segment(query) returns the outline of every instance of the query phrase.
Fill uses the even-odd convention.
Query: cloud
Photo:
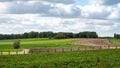
[[[68,4],[72,4],[76,2],[76,0],[68,0],[70,1],[66,0],[44,0],[42,1],[47,1],[53,3],[54,2],[55,3],[59,3]]]
[[[72,4],[76,2],[76,0],[68,0],[70,1],[66,0],[0,0],[0,2],[18,2],[23,1],[24,2],[31,1],[35,1],[40,2],[41,1],[53,3],[59,3],[68,4]]]
[[[120,25],[120,24],[117,20],[116,22],[111,20],[101,20],[93,19],[77,18],[65,18],[65,19],[53,17],[39,17],[39,15],[35,14],[37,15],[31,14],[22,14],[20,15],[12,14],[12,17],[11,14],[8,15],[4,15],[1,17],[0,15],[0,29],[1,27],[0,32],[7,34],[6,33],[8,34],[9,32],[9,34],[14,33],[20,33],[32,31],[39,31],[37,32],[43,31],[47,31],[62,32],[73,32],[77,33],[75,32],[88,31],[95,31],[99,33],[100,32],[105,32],[105,33],[102,33],[105,35],[102,35],[98,34],[101,36],[105,36],[106,34],[106,32],[107,32],[111,32],[110,36],[114,35],[112,34],[114,33],[118,31],[120,31],[115,29],[119,29]],[[7,27],[4,26],[7,25]]]
[[[114,5],[120,3],[120,0],[89,0],[91,4],[100,5]]]
[[[29,13],[34,14],[39,14],[37,13],[41,14],[45,14],[49,13],[47,12],[51,7],[51,5],[49,4],[47,4],[39,2],[11,2],[13,3],[9,3],[9,13],[12,14],[31,14]]]
[[[120,11],[118,9],[114,9],[108,17],[108,19],[115,20],[119,20],[120,18]]]
[[[59,17],[63,18],[61,17],[66,18],[75,18],[73,17],[77,18],[75,17],[80,17],[81,13],[81,10],[77,7],[74,5],[67,5],[61,4],[57,4],[52,8],[54,9],[50,9],[49,12],[50,16]]]
[[[81,15],[83,18],[96,19],[107,19],[107,18],[112,12],[112,8],[111,7],[99,6],[91,5],[88,5],[80,7],[81,11]]]
[[[75,4],[76,0],[37,0],[0,0],[0,32],[3,33],[20,33],[32,31],[38,31],[38,32],[42,31],[46,31],[63,32],[73,32],[90,31],[94,31],[98,32],[100,36],[108,36],[108,32],[111,37],[114,34],[112,33],[120,32],[119,28],[120,26],[120,4],[118,1],[113,3],[118,5],[112,6],[114,5],[106,1],[109,1],[107,0],[88,0],[93,4],[89,4],[81,5]],[[7,27],[4,26],[8,25],[7,26]],[[110,6],[105,6],[108,5]],[[113,0],[115,1],[117,0]]]
[[[107,18],[107,19],[117,21],[119,20],[120,22],[120,3],[118,4],[117,5],[117,6],[113,8],[112,9],[111,13],[110,14]]]
[[[6,5],[8,4],[4,3],[0,3],[0,14],[3,13],[7,13],[8,11],[7,12],[8,7]]]
[[[18,1],[12,2],[6,2],[1,4],[6,4],[5,8],[6,7],[9,8],[5,11],[1,11],[1,15],[2,13],[7,14],[40,14],[38,15],[43,16],[48,17],[46,16],[50,17],[54,17],[67,18],[79,17],[81,13],[81,11],[78,7],[74,5],[74,2],[73,4],[69,4],[57,3],[59,1],[54,0],[51,2],[47,0],[45,1],[31,1],[23,2],[25,1],[16,2]],[[4,8],[0,7],[1,10]],[[51,3],[54,1],[56,3]],[[66,2],[66,0],[62,1],[65,2]],[[47,1],[49,2],[46,2]]]

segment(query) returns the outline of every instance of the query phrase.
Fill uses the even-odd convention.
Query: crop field
[[[20,49],[25,49],[40,48],[71,48],[86,47],[91,47],[89,46],[82,46],[78,45],[78,46],[73,44],[74,41],[77,40],[81,40],[79,39],[60,39],[62,40],[55,39],[41,38],[36,38],[32,39],[20,39],[21,47]],[[16,51],[16,49],[13,49],[13,44],[14,40],[0,40],[0,51]]]
[[[82,51],[68,52],[64,52],[48,53],[30,54],[25,54],[17,55],[19,54],[13,55],[0,55],[0,68],[120,68],[120,49],[110,49],[108,50],[95,50]],[[87,44],[88,45],[90,45],[91,43],[86,43],[90,41],[91,42],[90,39],[86,39],[85,38],[83,42],[82,40],[84,39],[56,39],[40,38],[35,38],[31,39],[20,39],[21,44],[21,48],[19,49],[24,49],[41,48],[77,48],[79,47],[84,48],[93,47],[91,46],[86,46],[80,45],[82,42]],[[17,50],[13,49],[13,44],[14,40],[1,40],[0,43],[0,51],[4,51],[2,52],[9,51],[15,51]],[[91,39],[95,42],[92,42],[92,44],[99,45],[99,44],[102,45],[103,43],[106,44],[111,43],[108,40],[104,41],[106,40],[100,41],[103,39]],[[112,39],[111,38],[111,42],[114,44],[120,44],[120,40]],[[78,45],[73,43],[77,42],[76,43],[80,44]],[[100,43],[98,42],[102,42],[102,44]],[[99,43],[96,43],[97,42]]]
[[[105,50],[89,51],[85,51],[75,52],[71,52],[55,53],[47,53],[35,54],[19,55],[6,55],[0,56],[0,68],[120,68],[120,50],[118,49],[114,50]]]
[[[120,44],[120,40],[118,39],[111,39],[111,42],[114,44]]]

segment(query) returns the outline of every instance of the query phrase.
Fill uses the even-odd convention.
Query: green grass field
[[[120,44],[120,40],[118,39],[111,39],[111,42],[114,44]]]
[[[120,68],[120,51],[119,49],[117,50],[106,50],[90,51],[85,51],[75,52],[71,52],[55,53],[46,53],[36,54],[20,55],[6,55],[0,56],[0,68]]]
[[[60,39],[55,39],[41,38],[34,38],[32,39],[20,39],[21,45],[21,49],[25,49],[40,48],[71,48],[86,47],[90,47],[88,46],[78,46],[73,44],[73,41],[77,40],[81,40],[79,39],[62,39],[58,40]],[[0,51],[15,51],[17,50],[13,49],[13,44],[14,40],[0,40]]]

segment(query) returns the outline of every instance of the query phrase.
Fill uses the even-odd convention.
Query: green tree
[[[38,32],[31,31],[30,33],[29,31],[28,37],[31,38],[38,38]]]
[[[91,32],[88,31],[84,32],[80,32],[79,35],[80,38],[98,38],[98,36],[96,32]]]
[[[13,44],[13,48],[15,49],[19,49],[20,47],[20,40],[15,40]]]
[[[119,39],[120,39],[120,34],[116,34],[115,32],[114,37],[114,38]]]
[[[4,39],[3,38],[3,35],[1,33],[0,35],[0,40]]]
[[[23,38],[28,38],[28,36],[29,34],[25,32],[23,35]]]
[[[64,33],[60,32],[59,33],[58,32],[54,38],[57,39],[64,39],[65,37]]]

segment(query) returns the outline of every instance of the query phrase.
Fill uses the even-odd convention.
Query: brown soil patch
[[[83,40],[82,40],[74,42],[75,45],[80,45],[93,46],[104,46],[102,47],[106,46],[115,47],[119,45],[112,44],[110,41],[111,40],[105,39],[85,39]]]

